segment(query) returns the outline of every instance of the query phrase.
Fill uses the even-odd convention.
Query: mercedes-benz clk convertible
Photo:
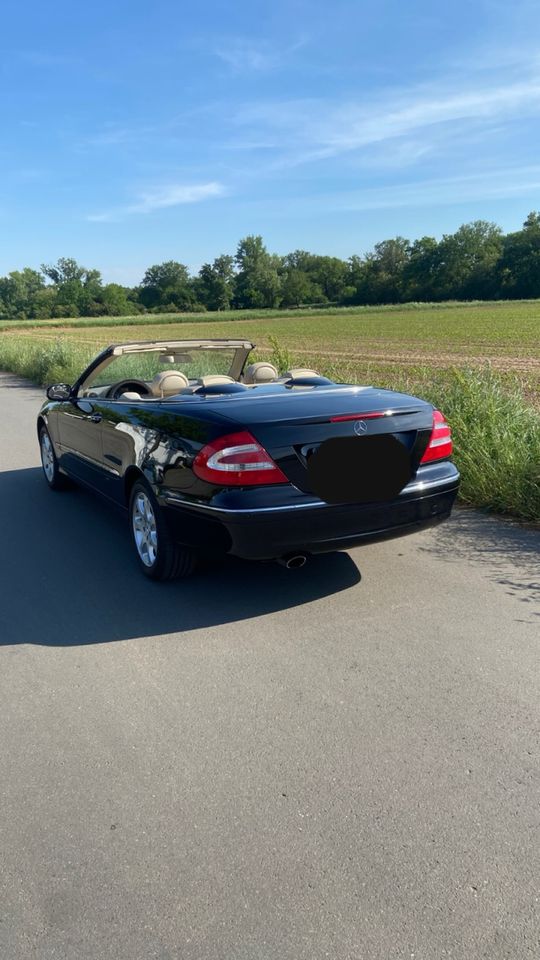
[[[61,489],[68,477],[89,487],[128,510],[134,548],[142,572],[160,580],[191,574],[201,559],[222,552],[253,560],[279,560],[289,567],[302,566],[310,554],[346,549],[370,541],[407,534],[448,518],[458,490],[459,474],[452,460],[451,431],[442,413],[423,400],[388,390],[334,382],[308,368],[279,371],[268,362],[247,362],[254,345],[242,340],[186,340],[165,342],[135,342],[109,346],[96,357],[73,385],[50,385],[37,424],[44,476],[51,489]]]

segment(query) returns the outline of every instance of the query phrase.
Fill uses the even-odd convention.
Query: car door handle
[[[100,423],[102,420],[102,415],[99,413],[94,413],[90,415],[89,420],[94,423]]]

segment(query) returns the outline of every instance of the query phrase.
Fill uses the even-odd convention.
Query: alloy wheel
[[[138,553],[145,566],[152,567],[156,562],[158,546],[157,524],[154,510],[149,498],[143,491],[139,490],[133,502],[132,515],[132,523],[135,542]]]
[[[51,440],[47,432],[44,430],[41,436],[41,444],[40,444],[42,464],[45,475],[50,484],[53,481],[55,469],[54,456]]]

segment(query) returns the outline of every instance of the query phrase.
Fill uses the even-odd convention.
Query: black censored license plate
[[[344,437],[328,439],[308,458],[307,467],[311,488],[317,496],[329,503],[352,503],[388,501],[394,499],[411,479],[410,455],[406,446],[393,435],[376,435],[367,437]]]

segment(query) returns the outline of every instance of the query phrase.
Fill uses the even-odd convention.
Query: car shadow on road
[[[442,525],[427,546],[421,546],[421,550],[437,556],[446,562],[461,562],[481,564],[490,579],[504,587],[507,593],[532,606],[527,609],[527,616],[540,617],[540,528],[487,514],[468,508],[461,508],[454,511],[451,523]]]
[[[27,643],[61,646],[107,642],[197,629],[253,618],[310,602],[347,589],[360,582],[360,572],[348,554],[338,553],[313,558],[303,569],[290,571],[274,563],[249,563],[227,557],[219,566],[185,581],[154,583],[141,575],[133,553],[125,515],[96,496],[77,487],[58,493],[47,490],[40,467],[0,473],[0,501],[3,505],[0,570],[0,645]]]

